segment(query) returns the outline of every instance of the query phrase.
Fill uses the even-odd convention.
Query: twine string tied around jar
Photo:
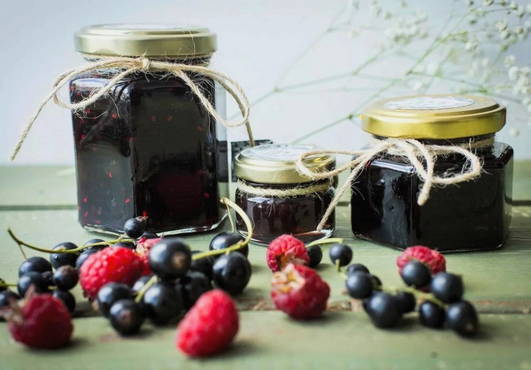
[[[205,66],[154,60],[144,57],[135,58],[125,57],[102,57],[99,60],[83,66],[71,69],[59,75],[55,81],[52,90],[40,104],[35,112],[30,118],[26,126],[22,132],[10,158],[14,160],[32,127],[44,108],[50,100],[61,107],[75,111],[83,109],[94,103],[105,95],[124,78],[137,72],[147,73],[157,71],[168,72],[183,80],[211,116],[218,122],[229,128],[245,125],[249,137],[250,145],[254,147],[254,140],[249,120],[250,105],[246,94],[238,83],[226,75]],[[212,104],[205,96],[198,85],[192,81],[187,72],[196,73],[210,78],[221,85],[232,97],[237,104],[242,116],[241,120],[232,122],[225,119],[218,113]],[[101,69],[115,69],[119,70],[103,87],[94,89],[89,96],[76,103],[65,102],[58,95],[59,91],[73,78],[88,72]]]
[[[331,150],[316,150],[306,152],[300,155],[296,162],[296,167],[300,174],[314,180],[330,179],[344,171],[351,170],[346,180],[337,191],[332,201],[326,210],[316,229],[317,231],[321,231],[342,196],[352,182],[367,165],[371,161],[384,152],[405,157],[414,168],[418,177],[423,181],[417,199],[417,204],[422,207],[429,199],[431,188],[435,185],[445,186],[473,180],[481,175],[482,164],[477,155],[473,153],[472,149],[493,144],[491,138],[461,145],[438,145],[424,144],[414,139],[401,139],[389,138],[382,140],[377,140],[367,149],[355,151]],[[354,158],[333,170],[329,171],[316,172],[306,166],[304,161],[308,156],[327,155],[348,155]],[[434,170],[437,156],[456,154],[463,156],[466,160],[462,167],[462,171],[446,176],[435,175]]]

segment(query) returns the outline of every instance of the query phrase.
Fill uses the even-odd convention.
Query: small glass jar
[[[506,109],[491,98],[474,96],[435,95],[427,96],[394,98],[378,102],[371,106],[362,114],[363,128],[377,139],[394,138],[414,138],[425,144],[460,146],[470,150],[477,155],[483,166],[482,174],[474,180],[445,186],[433,186],[426,204],[419,206],[417,200],[422,181],[417,175],[414,168],[404,156],[386,153],[375,157],[352,184],[351,213],[352,230],[356,236],[401,249],[414,245],[423,245],[443,251],[467,251],[496,249],[502,246],[508,234],[511,212],[513,159],[513,149],[508,145],[494,141],[494,136],[505,124]],[[466,160],[462,155],[452,154],[436,157],[435,175],[440,176],[450,175],[463,172]]]
[[[205,231],[217,228],[225,214],[218,201],[220,197],[228,195],[228,178],[226,129],[212,118],[182,79],[165,71],[139,72],[126,77],[113,87],[111,92],[81,111],[72,113],[76,159],[79,220],[84,228],[101,232],[121,232],[126,219],[136,216],[147,216],[148,231],[175,233]],[[185,28],[156,25],[104,25],[83,28],[75,36],[76,48],[87,60],[96,61],[114,57],[144,57],[149,59],[206,66],[216,48],[216,36],[205,28],[189,27]],[[101,88],[122,69],[114,68],[88,72],[70,81],[70,96],[73,103],[88,97],[97,88]],[[225,92],[211,78],[192,73],[186,73],[223,117],[225,106]]]
[[[314,181],[298,173],[295,164],[298,157],[303,153],[315,149],[313,145],[300,145],[268,144],[246,149],[236,156],[235,165],[235,171],[238,180],[236,194],[236,202],[250,218],[253,224],[253,241],[262,244],[266,244],[282,234],[292,234],[306,242],[330,236],[335,227],[334,213],[330,216],[322,230],[318,232],[315,230],[334,196],[333,180]],[[335,163],[334,157],[326,155],[309,157],[304,164],[313,171],[334,169]],[[244,234],[246,229],[239,219],[236,225],[240,233]]]

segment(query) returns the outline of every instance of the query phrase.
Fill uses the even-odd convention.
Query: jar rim
[[[217,41],[216,34],[212,33],[208,28],[195,26],[183,26],[160,24],[99,24],[85,27],[75,33],[74,39],[75,43],[75,49],[82,54],[91,56],[120,56],[137,57],[137,56],[170,58],[174,57],[183,58],[190,57],[194,58],[209,57],[217,50]]]

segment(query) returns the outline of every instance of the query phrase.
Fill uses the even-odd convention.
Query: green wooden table
[[[344,295],[342,278],[338,275],[325,257],[319,271],[332,288],[330,309],[322,319],[310,322],[297,322],[274,310],[269,297],[270,272],[265,265],[265,249],[256,245],[251,248],[250,256],[253,266],[253,275],[246,291],[237,299],[241,314],[241,330],[230,350],[220,356],[205,360],[189,360],[174,348],[175,327],[155,328],[148,324],[140,336],[124,339],[116,335],[106,320],[95,315],[86,303],[78,304],[73,345],[58,351],[36,351],[26,349],[11,340],[7,332],[5,323],[0,323],[0,369],[75,369],[79,368],[118,369],[188,369],[205,368],[244,369],[275,368],[306,369],[316,368],[485,369],[531,369],[531,161],[516,163],[515,200],[510,239],[505,248],[498,251],[447,255],[448,271],[464,274],[466,288],[466,298],[474,302],[481,313],[481,333],[473,340],[462,339],[449,330],[431,330],[420,326],[414,314],[407,315],[401,327],[391,330],[381,330],[374,327],[363,312]],[[9,239],[5,231],[9,225],[24,239],[43,246],[51,246],[63,241],[82,243],[94,236],[80,228],[76,219],[75,180],[74,169],[65,167],[0,167],[1,180],[0,203],[0,276],[9,281],[16,281],[16,272],[22,258],[15,244]],[[345,238],[354,250],[354,261],[364,263],[388,285],[402,286],[394,265],[397,251],[352,238],[348,223],[348,208],[344,205],[338,209],[338,228],[336,235]],[[186,237],[194,249],[206,250],[211,234]],[[77,298],[81,300],[80,292],[76,291]]]

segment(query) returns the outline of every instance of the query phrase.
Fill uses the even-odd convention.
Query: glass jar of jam
[[[335,227],[334,214],[330,216],[322,230],[318,232],[315,230],[334,196],[333,180],[314,181],[298,173],[296,169],[296,161],[301,154],[316,148],[309,145],[266,144],[246,149],[237,155],[235,161],[235,170],[238,181],[235,198],[237,203],[249,217],[253,224],[253,241],[262,244],[266,244],[282,234],[292,234],[306,242],[330,236]],[[305,160],[305,165],[314,171],[334,169],[335,163],[335,158],[328,155],[312,156]],[[241,221],[237,221],[238,232],[245,233],[246,228]]]
[[[362,115],[363,128],[377,139],[396,138],[414,138],[425,144],[460,146],[471,151],[480,159],[483,168],[479,177],[467,182],[433,187],[426,203],[420,207],[417,203],[417,197],[423,182],[405,156],[387,152],[375,157],[352,184],[351,213],[352,230],[356,236],[401,249],[413,245],[423,245],[443,251],[470,251],[495,249],[501,247],[506,239],[511,216],[513,150],[509,145],[494,141],[494,135],[505,125],[506,109],[489,97],[449,95],[429,96],[403,97],[379,101],[369,107]],[[467,164],[465,158],[457,153],[435,157],[435,175],[444,177],[463,172]]]
[[[156,232],[170,232],[174,233],[204,231],[216,228],[225,216],[217,200],[228,193],[228,170],[226,129],[212,118],[182,79],[166,71],[147,71],[139,71],[125,77],[114,86],[111,91],[83,110],[72,112],[76,159],[79,221],[86,229],[102,232],[121,232],[126,219],[136,216],[147,216],[148,230]],[[88,60],[97,61],[115,57],[144,57],[150,60],[206,66],[216,48],[216,36],[205,28],[152,25],[101,25],[83,28],[75,36],[76,49]],[[70,99],[75,104],[104,86],[122,70],[118,67],[87,72],[70,80]],[[220,114],[224,116],[225,92],[209,77],[187,72],[187,76],[199,87],[204,95]]]

